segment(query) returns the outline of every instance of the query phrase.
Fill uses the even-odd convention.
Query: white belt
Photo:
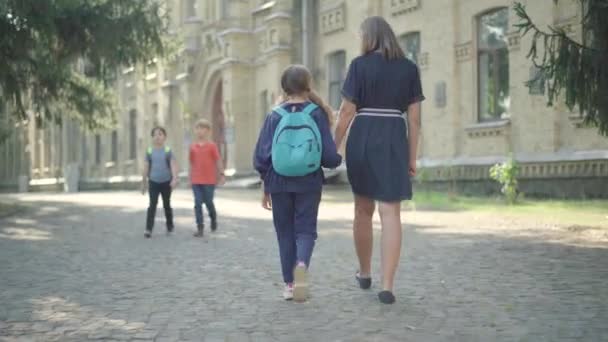
[[[362,108],[357,112],[356,116],[361,116],[382,117],[399,118],[406,119],[406,115],[407,114],[395,109],[368,108]]]

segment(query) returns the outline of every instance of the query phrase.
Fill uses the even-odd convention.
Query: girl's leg
[[[314,192],[310,193],[301,193],[295,194],[295,219],[294,223],[296,247],[297,263],[302,262],[308,267],[310,264],[312,254],[317,236],[317,223],[318,211],[321,198],[321,192]]]
[[[290,193],[277,193],[271,195],[273,207],[273,219],[278,241],[279,247],[281,266],[283,277],[285,283],[293,283],[293,271],[296,261],[296,249],[294,229],[294,195]]]
[[[379,210],[382,226],[382,245],[381,252],[382,274],[382,285],[384,290],[392,292],[393,288],[394,277],[399,263],[402,239],[402,229],[400,213],[401,213],[401,206],[400,202],[391,203],[381,202],[379,205]]]
[[[359,275],[363,278],[369,278],[371,274],[371,262],[373,246],[373,239],[372,220],[375,209],[375,204],[374,200],[363,196],[355,195],[355,216],[353,226],[353,232],[355,247],[359,262]]]
[[[168,230],[169,232],[173,231],[174,227],[173,217],[173,213],[170,201],[172,191],[171,186],[169,182],[162,184],[161,189],[161,195],[165,214],[167,231]]]
[[[149,191],[148,189],[149,197],[149,206],[147,210],[146,229],[147,232],[151,232],[153,228],[154,224],[158,200],[159,192],[160,194],[159,184],[151,181],[149,183]]]

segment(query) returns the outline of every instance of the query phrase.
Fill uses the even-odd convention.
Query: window
[[[508,28],[508,8],[502,8],[482,15],[478,18],[477,37],[478,54],[477,58],[478,66],[478,116],[479,121],[490,121],[508,117],[510,104],[509,87],[509,60],[507,39],[506,35]]]
[[[151,106],[151,114],[152,120],[154,123],[154,125],[158,125],[159,123],[159,107],[158,103],[153,103]]]
[[[81,157],[83,165],[86,165],[88,162],[88,150],[87,135],[83,132],[82,136],[81,137],[82,140],[81,145],[82,145],[81,152]]]
[[[113,162],[117,162],[118,158],[118,135],[116,130],[114,130],[111,134],[111,161]]]
[[[136,110],[131,110],[129,114],[129,159],[134,160],[137,158],[137,114]]]
[[[197,11],[198,7],[197,0],[184,0],[184,18],[187,19],[193,18],[197,17]]]
[[[95,137],[95,163],[100,165],[102,157],[101,152],[101,136],[98,134],[96,134]]]
[[[43,132],[44,132],[44,137],[41,142],[43,145],[45,149],[44,154],[45,161],[44,163],[44,167],[47,168],[51,169],[52,165],[52,151],[53,153],[52,147],[55,143],[52,138],[53,138],[50,127],[46,127]],[[55,146],[59,146],[61,145],[57,145]]]
[[[420,54],[421,49],[420,36],[420,32],[411,32],[400,36],[399,43],[404,52],[406,57],[418,65],[418,58]]]
[[[345,51],[339,51],[330,55],[328,61],[329,66],[328,70],[329,74],[329,102],[330,106],[335,109],[339,108],[341,101],[341,89],[343,85],[345,75],[346,61],[346,55]]]
[[[530,75],[530,78],[526,85],[529,87],[529,95],[544,95],[545,89],[546,78],[543,70],[535,66],[531,66],[529,71]]]

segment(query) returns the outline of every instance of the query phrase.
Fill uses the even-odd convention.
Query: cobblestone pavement
[[[608,243],[581,239],[579,235],[541,220],[475,212],[405,212],[404,249],[396,291],[398,302],[390,307],[377,303],[378,282],[371,291],[358,290],[353,278],[356,267],[350,227],[352,206],[345,191],[333,189],[326,192],[321,210],[320,235],[311,270],[313,298],[306,304],[285,303],[280,297],[282,288],[276,242],[269,213],[259,208],[257,191],[220,190],[217,203],[222,218],[220,230],[201,239],[193,238],[191,194],[183,189],[174,194],[177,230],[173,236],[165,237],[161,209],[153,239],[143,239],[145,197],[131,192],[64,194],[30,194],[10,197],[28,204],[31,208],[16,216],[0,219],[0,341],[309,341],[608,341]],[[374,250],[374,270],[378,272],[379,249]],[[376,230],[376,247],[380,232]]]

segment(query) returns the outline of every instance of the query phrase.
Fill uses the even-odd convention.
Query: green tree
[[[539,81],[547,83],[548,106],[552,106],[563,94],[566,105],[571,111],[577,109],[584,117],[584,123],[598,128],[600,134],[608,136],[608,0],[553,0],[556,4],[560,1],[576,1],[581,9],[582,33],[580,39],[572,39],[564,29],[553,27],[543,29],[536,25],[533,20],[528,14],[524,5],[516,2],[514,9],[521,21],[516,25],[522,35],[532,34],[532,42],[528,56],[539,70],[539,79],[530,80],[528,84]]]
[[[77,120],[90,129],[106,127],[113,122],[116,104],[112,87],[118,70],[122,67],[148,61],[157,56],[163,56],[167,50],[164,38],[167,31],[167,18],[162,2],[154,0],[0,0],[0,102],[7,116],[16,122],[28,119],[31,112],[37,121],[59,121],[63,113]]]

